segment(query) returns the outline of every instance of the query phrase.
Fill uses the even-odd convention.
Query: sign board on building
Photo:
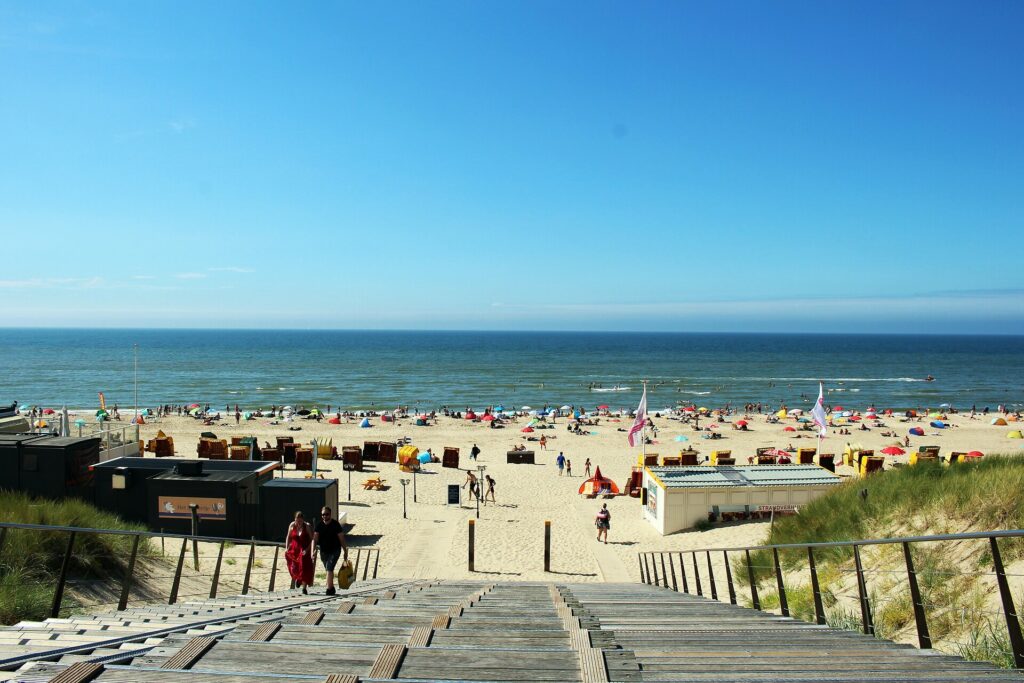
[[[768,504],[764,505],[757,506],[757,512],[767,512],[790,513],[797,513],[799,510],[798,506],[786,504]]]
[[[199,507],[197,511],[200,519],[204,519],[224,521],[226,517],[226,500],[222,498],[209,498],[201,497],[193,498],[185,496],[159,496],[158,500],[159,518],[191,518],[190,504],[195,504]]]

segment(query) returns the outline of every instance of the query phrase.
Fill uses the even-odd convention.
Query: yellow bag
[[[355,573],[352,565],[349,560],[345,560],[337,571],[337,586],[342,590],[347,589],[351,586],[355,579]]]

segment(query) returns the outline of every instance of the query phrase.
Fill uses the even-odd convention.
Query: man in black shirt
[[[315,524],[314,535],[314,542],[317,544],[322,562],[327,572],[327,595],[334,595],[336,591],[334,585],[334,570],[340,554],[344,551],[344,559],[347,560],[348,553],[346,540],[341,526],[337,520],[333,519],[330,507],[324,507],[321,512],[321,519]]]

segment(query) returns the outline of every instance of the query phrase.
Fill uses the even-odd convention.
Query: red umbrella
[[[494,421],[496,418],[491,414],[487,414],[482,417],[482,421],[489,421],[487,422]]]
[[[328,423],[331,424],[341,424],[341,420],[340,419],[336,417],[331,417],[333,418],[329,418]]]
[[[976,450],[968,453],[967,452],[967,457],[978,458],[982,457],[985,455],[981,452]]]
[[[833,406],[832,411],[833,409],[833,412],[844,410],[842,406]]]
[[[686,412],[695,412],[696,410],[697,409],[692,406],[688,406],[683,409]]]
[[[470,420],[476,419],[476,414],[472,412],[467,412],[465,415],[465,419]]]
[[[526,433],[531,433],[535,431],[532,427],[525,427],[520,431]]]
[[[788,426],[784,428],[784,431],[791,432],[795,432],[796,430],[795,428],[791,426]]]
[[[857,415],[854,415],[847,418],[851,421],[860,421],[861,419],[861,417]]]
[[[606,404],[605,404],[597,406],[598,410],[605,410],[609,409],[609,406]]]
[[[879,451],[884,454],[896,456],[897,455],[904,455],[906,451],[896,446],[892,445],[884,448]]]
[[[739,426],[744,426],[748,425],[748,422],[744,420],[738,420],[734,423]]]
[[[55,409],[47,408],[43,410],[43,414],[50,415],[55,413]]]
[[[784,450],[775,448],[760,452],[760,455],[765,455],[773,457],[786,457],[790,456],[790,453]]]

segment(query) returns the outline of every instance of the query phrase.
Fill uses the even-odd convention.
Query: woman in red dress
[[[312,554],[313,534],[305,520],[301,511],[295,513],[294,521],[288,526],[285,557],[289,572],[296,586],[302,587],[302,594],[307,594],[307,587],[312,586],[314,574],[314,564]]]

